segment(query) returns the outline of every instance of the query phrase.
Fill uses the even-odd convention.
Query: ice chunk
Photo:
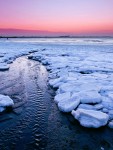
[[[0,112],[2,112],[6,109],[4,107],[0,107]]]
[[[109,122],[108,126],[113,129],[113,120]]]
[[[64,83],[61,82],[56,83],[54,86],[53,84],[53,88],[59,88],[59,86],[60,86]]]
[[[79,105],[80,101],[77,96],[73,96],[69,99],[63,100],[58,103],[58,107],[60,111],[66,112],[70,112],[74,109]]]
[[[0,107],[4,107],[13,106],[14,104],[13,100],[8,96],[2,95],[0,93]]]
[[[102,99],[101,95],[96,92],[98,91],[87,91],[85,92],[80,92],[79,96],[80,96],[81,103],[99,103],[103,100]]]
[[[49,82],[50,85],[53,86],[56,84],[61,83],[59,82],[64,82],[65,78],[63,77],[62,77],[55,79],[51,79]]]
[[[103,107],[109,110],[112,110],[113,108],[113,100],[109,99],[111,98],[106,97],[102,97],[102,103]]]
[[[76,84],[72,83],[74,84],[70,83],[66,83],[62,84],[59,88],[59,93],[72,92],[79,92],[80,90],[80,84]]]
[[[9,69],[9,66],[7,64],[1,63],[0,64],[0,71],[4,71]]]
[[[108,113],[108,109],[104,108],[103,107],[102,112],[107,113]]]
[[[109,110],[108,115],[109,115],[109,119],[113,119],[113,110]]]
[[[93,106],[88,104],[80,104],[78,108],[80,108],[90,110],[95,110],[97,109]]]
[[[69,92],[65,92],[67,93],[58,94],[55,96],[54,101],[57,103],[61,102],[63,100],[70,99],[71,95],[71,93]]]
[[[102,109],[103,107],[104,106],[100,103],[93,106],[98,110]]]
[[[75,112],[73,109],[72,114],[74,117],[74,118],[78,120],[82,126],[92,128],[90,127],[94,128],[98,128],[107,124],[109,117],[108,115],[100,111],[90,110],[81,109],[77,109]]]
[[[109,93],[108,92],[109,99],[110,97],[113,101],[113,92]]]
[[[80,108],[90,110],[99,110],[103,108],[103,106],[100,102],[100,104],[93,105],[87,104],[80,104],[78,108]]]

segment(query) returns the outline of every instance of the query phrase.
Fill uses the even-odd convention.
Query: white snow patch
[[[81,109],[77,109],[75,112],[73,109],[72,114],[74,117],[74,118],[78,120],[82,126],[90,128],[92,127],[94,128],[98,128],[102,126],[105,126],[107,124],[109,117],[108,115],[100,111],[91,110]]]
[[[0,107],[0,112],[2,112],[6,109],[4,107]]]
[[[109,110],[108,114],[109,116],[110,121],[112,118],[113,120],[113,110]]]
[[[66,112],[70,112],[74,109],[79,105],[80,101],[77,96],[72,96],[71,98],[63,100],[58,103],[58,107],[60,111]]]
[[[113,120],[109,122],[108,126],[112,129],[113,129]]]
[[[96,109],[93,105],[85,104],[81,104],[77,107],[79,108],[89,110],[96,110]]]
[[[0,93],[0,112],[4,111],[6,107],[13,106],[14,104],[13,100],[8,96],[2,95]]]
[[[58,94],[55,96],[54,101],[57,103],[61,102],[63,100],[70,99],[71,95],[71,93],[69,92],[65,92],[67,93]]]
[[[4,71],[9,69],[9,65],[2,63],[0,63],[0,71]]]
[[[79,95],[81,103],[94,103],[92,104],[96,103],[100,103],[102,100],[102,98],[100,94],[99,95],[97,91],[88,91],[86,92],[80,92]]]

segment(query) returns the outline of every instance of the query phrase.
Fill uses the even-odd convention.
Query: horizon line
[[[94,31],[87,32],[87,31],[82,33],[82,32],[80,33],[72,32],[57,31],[59,32],[55,31],[43,30],[37,29],[33,30],[31,29],[27,29],[11,28],[0,28],[0,38],[1,36],[5,37],[3,36],[7,37],[5,36],[9,37],[13,37],[15,36],[20,37],[24,36],[27,37],[31,36],[29,37],[42,37],[40,36],[46,37],[46,36],[48,37],[53,36],[57,37],[55,36],[71,36],[76,37],[81,36],[79,37],[84,36],[88,36],[90,37],[91,35],[91,37],[100,36],[98,37],[103,36],[101,37],[106,36],[104,37],[108,36],[112,37],[113,36],[113,32],[109,32],[107,33],[106,31],[102,33],[100,30],[100,32],[98,31],[94,32]],[[12,30],[12,34],[11,32]],[[29,35],[26,35],[27,34]]]
[[[87,35],[80,35],[74,36],[68,35],[62,36],[64,35],[56,36],[23,36],[25,35],[21,36],[1,36],[0,34],[0,38],[113,38],[113,36],[109,35],[103,35],[105,36],[101,35],[89,35],[91,36]]]

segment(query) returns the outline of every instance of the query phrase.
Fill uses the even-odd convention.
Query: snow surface
[[[56,95],[54,101],[57,103],[60,110],[66,112],[70,112],[74,110],[77,112],[81,109],[86,110],[84,111],[89,113],[87,114],[91,117],[91,121],[95,123],[95,117],[98,121],[96,128],[104,125],[109,124],[110,120],[107,116],[112,119],[113,101],[113,38],[75,38],[77,39],[71,38],[47,38],[43,39],[42,37],[38,39],[8,39],[10,40],[2,39],[0,41],[0,65],[2,68],[2,63],[7,64],[12,62],[18,57],[26,54],[30,54],[28,58],[38,61],[42,62],[46,67],[49,72],[49,83],[52,87],[56,89]],[[90,125],[87,121],[81,125],[91,127],[95,127],[95,125]],[[92,116],[92,111],[96,111],[95,116],[99,114],[98,119],[96,117]],[[81,123],[80,119],[77,120]],[[34,53],[31,54],[31,52],[36,52]]]
[[[80,109],[75,110],[77,111],[73,110],[72,112],[72,116],[73,114],[74,118],[78,120],[82,126],[87,127],[89,127],[98,128],[107,124],[109,117],[107,114],[99,111],[91,110],[82,109],[78,108]]]
[[[59,111],[60,110],[63,112],[70,112],[76,108],[80,103],[80,101],[76,95],[74,97],[73,95],[69,98],[65,98],[67,99],[61,100],[58,104]]]
[[[0,71],[4,71],[9,69],[9,65],[2,63],[0,63]]]
[[[113,129],[113,120],[109,122],[108,126]]]
[[[6,108],[7,107],[15,105],[14,104],[13,100],[8,96],[2,95],[0,93],[0,112],[3,112]]]

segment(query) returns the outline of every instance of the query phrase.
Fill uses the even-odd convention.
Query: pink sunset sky
[[[12,32],[12,29],[23,29],[17,31],[17,35],[19,32],[24,35],[24,34],[28,33],[32,35],[34,32],[38,34],[42,32],[37,32],[39,31],[43,31],[43,34],[48,35],[52,32],[55,34],[60,33],[62,36],[62,34],[75,35],[113,35],[113,0],[0,0],[0,34],[4,35],[13,34],[11,35],[16,34],[16,30]],[[31,31],[31,30],[35,30],[35,31]],[[36,32],[37,29],[38,31]]]

